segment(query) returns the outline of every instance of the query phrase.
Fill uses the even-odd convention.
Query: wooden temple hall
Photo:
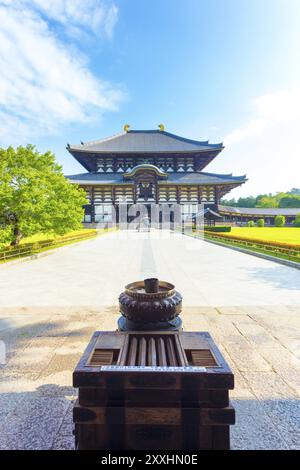
[[[194,216],[197,211],[197,205],[204,204],[205,217],[219,218],[218,207],[220,199],[232,189],[246,182],[245,176],[233,176],[229,174],[216,174],[203,171],[207,166],[224,148],[222,143],[212,144],[207,141],[198,141],[185,138],[165,131],[163,124],[156,130],[130,130],[128,125],[124,125],[124,131],[114,136],[95,141],[72,145],[68,144],[67,149],[78,162],[85,168],[86,172],[79,174],[67,176],[70,181],[85,189],[89,203],[85,208],[85,223],[92,223],[111,222],[114,213],[118,216],[120,205],[145,204],[151,218],[151,205],[158,204],[162,207],[172,207],[177,204],[181,206],[183,215]]]

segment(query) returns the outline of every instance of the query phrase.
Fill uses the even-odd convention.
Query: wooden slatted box
[[[87,348],[74,372],[73,385],[79,388],[79,397],[74,409],[74,417],[77,447],[98,449],[109,448],[131,449],[138,448],[152,449],[229,448],[229,425],[234,423],[234,411],[229,405],[229,389],[233,389],[233,374],[212,339],[208,333],[182,332],[96,332]],[[165,415],[167,419],[160,422],[159,418]]]

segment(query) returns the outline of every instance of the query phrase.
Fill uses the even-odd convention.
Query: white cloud
[[[298,121],[300,125],[300,88],[294,88],[292,89],[287,89],[263,95],[253,100],[252,105],[254,113],[254,117],[250,118],[249,121],[240,127],[230,132],[224,139],[225,144],[229,146],[261,134],[268,129],[282,123]]]
[[[111,6],[107,13],[106,18],[105,27],[105,31],[108,37],[111,38],[117,21],[118,15],[118,10],[116,6],[114,5],[112,6]]]
[[[108,0],[0,0],[0,4],[16,9],[23,10],[32,10],[44,16],[49,19],[62,24],[68,29],[69,25],[73,28],[84,28],[98,35],[104,33],[110,38],[112,36],[114,27],[116,23],[118,15],[118,9],[112,1]]]
[[[51,27],[46,17],[78,28],[85,27],[98,34],[101,29],[106,35],[111,36],[117,15],[114,5],[106,6],[103,1],[89,0],[82,2],[78,0],[30,0],[0,0],[0,145],[4,145],[10,140],[16,141],[19,136],[28,136],[45,134],[54,132],[63,124],[86,121],[100,115],[103,111],[116,109],[123,95],[118,88],[98,79],[89,70],[86,58],[73,47],[60,40]]]
[[[263,95],[252,100],[252,114],[244,124],[230,132],[224,139],[225,148],[223,158],[218,159],[210,165],[211,171],[224,172],[230,170],[237,174],[247,173],[249,180],[245,185],[232,191],[227,197],[235,197],[282,191],[286,191],[294,187],[300,187],[300,158],[298,146],[300,125],[300,87],[291,87]]]

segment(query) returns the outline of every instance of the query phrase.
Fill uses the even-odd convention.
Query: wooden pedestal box
[[[73,375],[73,385],[79,389],[79,396],[74,408],[76,449],[113,449],[117,450],[136,449],[184,450],[191,449],[226,449],[230,448],[229,426],[234,424],[235,414],[229,403],[229,391],[234,385],[234,376],[208,333],[168,332],[95,332]]]

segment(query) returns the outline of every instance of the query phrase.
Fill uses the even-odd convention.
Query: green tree
[[[227,199],[222,199],[220,202],[222,205],[231,206],[235,207],[237,204],[236,200],[234,199],[236,198],[231,198],[233,199],[225,200]]]
[[[258,198],[251,196],[247,197],[241,197],[237,200],[233,199],[235,198],[228,200],[222,200],[221,203],[227,206],[240,207],[244,207],[251,208],[256,206],[256,199]]]
[[[272,196],[262,196],[258,201],[256,205],[256,207],[265,208],[273,208],[278,207],[278,202],[276,198]]]
[[[300,195],[300,188],[292,188],[289,192],[288,190],[288,194],[296,195]]]
[[[280,199],[279,203],[279,207],[282,208],[290,208],[288,207],[296,208],[300,208],[300,196],[296,196],[286,195]]]
[[[254,221],[252,220],[251,220],[247,222],[247,227],[254,227],[255,225]]]
[[[43,154],[39,153],[34,146],[29,145],[25,147],[0,149],[0,225],[5,236],[10,241],[11,245],[18,245],[22,237],[30,236],[36,233],[43,232],[63,235],[68,231],[80,228],[83,216],[83,205],[87,203],[84,191],[68,182],[62,172],[62,168],[56,163],[54,155],[49,151]]]
[[[263,227],[265,226],[265,222],[263,218],[259,219],[257,221],[257,227]]]
[[[292,188],[289,192],[278,192],[274,194],[261,194],[256,196],[242,197],[238,198],[237,200],[233,199],[227,200],[222,200],[221,203],[228,206],[243,207],[250,208],[254,207],[269,208],[281,207],[279,208],[291,207],[295,207],[300,208],[300,189],[296,188]]]
[[[281,227],[285,225],[285,217],[281,215],[276,215],[278,216],[275,216],[274,222],[276,227]]]
[[[9,227],[4,227],[0,222],[0,249],[1,249],[11,241],[11,228]]]
[[[295,218],[294,225],[294,226],[299,227],[300,227],[300,213],[298,213]]]
[[[249,197],[240,197],[237,202],[237,206],[239,207],[243,207],[250,208],[255,207],[256,199],[255,197],[251,196]]]

